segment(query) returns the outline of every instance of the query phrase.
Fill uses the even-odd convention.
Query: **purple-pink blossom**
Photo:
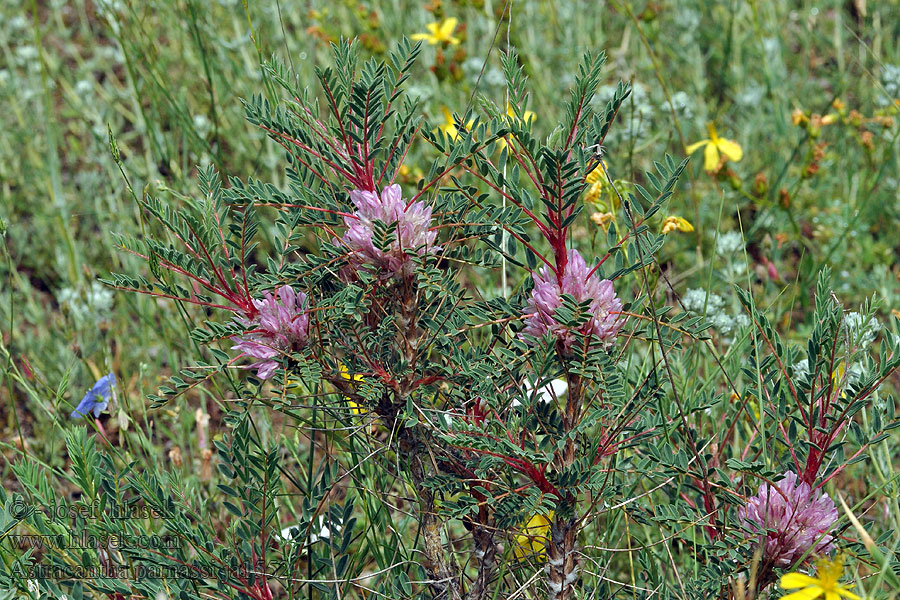
[[[787,567],[792,565],[805,554],[826,554],[832,550],[835,537],[829,534],[839,516],[833,500],[825,493],[816,493],[806,482],[799,482],[796,474],[787,471],[782,479],[775,484],[774,488],[767,483],[762,483],[756,496],[750,498],[745,505],[738,510],[738,518],[742,525],[764,538],[764,560],[771,561],[775,566]]]
[[[283,285],[273,297],[272,292],[266,292],[261,300],[253,299],[253,304],[258,311],[258,315],[252,319],[246,318],[237,319],[240,324],[248,329],[242,335],[231,338],[237,344],[231,348],[258,360],[248,368],[256,368],[258,378],[269,379],[279,364],[275,359],[279,356],[301,349],[306,343],[308,338],[309,317],[306,308],[306,293],[296,292],[288,285]]]
[[[369,264],[380,268],[390,275],[410,275],[414,266],[405,251],[413,251],[420,255],[440,249],[434,244],[438,232],[430,229],[432,209],[421,201],[412,202],[407,208],[399,185],[393,184],[383,189],[380,199],[375,191],[352,190],[349,195],[357,210],[350,216],[345,216],[344,221],[347,228],[342,241],[352,252],[350,259],[351,265]],[[397,223],[394,238],[386,252],[373,245],[374,221],[380,221],[388,225]]]
[[[624,322],[620,314],[623,305],[616,295],[611,281],[599,279],[595,273],[591,273],[584,259],[577,250],[568,250],[568,260],[561,281],[545,265],[539,273],[533,274],[535,284],[527,304],[526,326],[520,335],[524,340],[532,342],[550,332],[557,336],[568,353],[576,339],[572,330],[558,323],[554,317],[555,311],[562,303],[562,296],[567,293],[580,303],[590,300],[589,310],[591,317],[579,330],[583,335],[597,337],[602,344],[612,344]]]

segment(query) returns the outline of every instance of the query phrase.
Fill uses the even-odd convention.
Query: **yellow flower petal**
[[[536,115],[533,111],[525,110],[522,115],[522,122],[528,123],[536,119]],[[518,120],[514,109],[511,105],[507,105],[507,114],[508,120],[513,119]]]
[[[436,34],[443,39],[450,39],[452,34],[456,28],[458,23],[458,19],[454,17],[446,19],[441,23],[439,33]]]
[[[826,592],[825,596],[825,600],[840,600],[840,596],[835,592]]]
[[[825,590],[821,587],[817,585],[814,585],[802,590],[783,596],[778,600],[814,600],[824,594]]]
[[[784,589],[791,589],[804,587],[812,585],[817,585],[818,580],[810,576],[799,573],[789,573],[781,576],[779,583],[780,587]]]
[[[452,36],[451,36],[446,40],[452,45],[457,45],[460,43],[460,39]]]
[[[835,587],[835,590],[839,596],[853,600],[862,600],[859,596],[851,592],[842,586],[839,585]]]
[[[413,41],[424,40],[430,43],[436,43],[431,41],[434,37],[432,35],[425,33],[417,33],[410,36]]]
[[[712,142],[708,139],[704,139],[688,146],[687,145],[686,151],[688,155],[692,154],[702,147]]]
[[[342,378],[348,380],[359,381],[363,381],[363,376],[359,374],[354,374],[351,376],[347,367],[343,363],[339,362],[338,364],[339,368],[339,372]],[[352,400],[347,396],[345,396],[345,400],[350,408],[353,414],[358,416],[366,414],[367,410],[363,406]]]
[[[591,184],[587,191],[585,195],[585,202],[597,206],[604,188],[603,182],[598,181],[598,182]]]
[[[715,171],[719,163],[719,153],[715,143],[708,143],[704,151],[704,169],[707,171]]]
[[[694,231],[694,227],[685,219],[679,216],[673,215],[666,218],[661,231],[662,234],[667,234],[674,231],[689,232]]]
[[[614,221],[615,218],[613,214],[609,212],[603,213],[597,213],[591,214],[591,220],[605,231],[607,231],[610,223]]]
[[[594,184],[601,180],[604,176],[604,172],[601,166],[598,164],[586,177],[586,182],[589,184]]]
[[[437,22],[433,22],[426,25],[426,28],[432,33],[435,38],[439,38],[440,32],[440,24]]]
[[[532,554],[543,554],[550,534],[550,521],[553,517],[553,511],[547,515],[535,514],[529,520],[523,529],[521,534],[516,535],[516,546],[514,550],[515,557],[520,560]]]
[[[739,144],[731,140],[720,138],[716,141],[716,146],[730,161],[737,162],[741,160],[743,155],[742,149]]]

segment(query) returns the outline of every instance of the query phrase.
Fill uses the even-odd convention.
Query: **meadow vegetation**
[[[862,2],[434,0],[424,1],[54,0],[22,3],[0,0],[0,470],[0,598],[646,598],[900,598],[900,417],[895,409],[900,361],[900,47],[900,2]]]

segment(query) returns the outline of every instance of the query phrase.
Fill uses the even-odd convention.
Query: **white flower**
[[[193,117],[194,128],[201,137],[206,136],[209,131],[210,127],[210,123],[207,117],[201,114],[198,114]]]
[[[38,49],[36,47],[29,45],[24,45],[26,46],[21,46],[16,50],[16,54],[22,63],[32,61],[37,59],[39,55]]]
[[[883,106],[891,103],[896,98],[900,98],[900,65],[886,64],[883,67],[881,76],[882,84],[887,95],[878,97],[878,103]]]
[[[90,80],[82,79],[76,83],[75,88],[75,92],[80,96],[87,96],[93,89],[93,84]]]
[[[535,390],[536,382],[530,379],[526,379],[523,385],[526,396],[533,397],[538,402],[546,404],[555,401],[564,395],[567,390],[567,382],[563,379],[555,379]],[[522,404],[514,398],[510,406],[516,407]]]
[[[742,262],[733,262],[722,269],[722,276],[727,281],[734,281],[746,272],[746,265]]]
[[[716,244],[716,250],[717,254],[724,256],[731,254],[742,248],[744,244],[742,236],[740,232],[732,231],[720,235]]]
[[[712,315],[723,310],[725,305],[724,299],[719,295],[700,289],[688,289],[682,298],[682,304],[686,310],[700,314]]]
[[[319,515],[318,520],[319,529],[318,534],[311,534],[309,538],[310,545],[320,540],[326,540],[330,539],[331,533],[331,529],[325,525],[325,520],[324,515]],[[278,537],[283,541],[295,543],[294,532],[296,529],[298,536],[300,532],[300,524],[283,528]],[[335,530],[335,533],[340,533],[342,524],[339,522],[331,524]]]
[[[687,119],[689,119],[693,117],[692,102],[690,97],[685,91],[676,91],[672,97],[672,103],[676,111]]]

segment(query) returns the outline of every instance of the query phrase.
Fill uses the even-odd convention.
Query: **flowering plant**
[[[264,67],[286,98],[252,97],[245,102],[246,118],[284,151],[286,167],[283,186],[199,170],[199,195],[176,208],[150,195],[137,201],[155,224],[145,237],[119,240],[124,250],[146,260],[150,275],[115,274],[106,282],[116,288],[171,301],[197,320],[191,334],[200,355],[151,395],[154,409],[185,401],[197,388],[221,399],[223,430],[207,449],[209,414],[196,410],[205,485],[222,498],[220,521],[202,518],[188,494],[170,500],[165,490],[180,489],[180,477],[137,473],[128,458],[103,459],[85,428],[66,434],[77,485],[85,498],[146,505],[170,515],[162,527],[182,543],[171,549],[93,547],[83,555],[107,568],[138,560],[181,570],[182,577],[98,580],[96,593],[118,598],[163,594],[245,598],[378,596],[477,600],[521,594],[563,600],[582,597],[649,597],[677,583],[681,597],[726,597],[747,579],[756,598],[787,568],[796,569],[841,544],[837,513],[826,486],[899,422],[878,389],[900,365],[900,337],[884,338],[878,363],[871,359],[859,323],[847,323],[822,270],[803,370],[797,349],[782,341],[747,289],[735,290],[744,312],[724,357],[696,303],[681,301],[658,255],[672,228],[688,232],[691,224],[659,222],[688,163],[667,156],[621,191],[601,147],[630,91],[623,83],[603,103],[596,100],[605,58],[588,53],[578,68],[562,122],[545,139],[536,135],[521,59],[512,51],[502,56],[509,103],[481,98],[481,111],[452,116],[453,136],[422,122],[416,101],[403,95],[420,47],[404,39],[386,61],[361,61],[354,42],[334,45],[334,65],[318,70],[319,102],[277,61]],[[596,236],[582,209],[602,176],[612,216]],[[425,176],[413,184],[400,177],[413,144],[424,140]],[[83,524],[99,535],[126,535],[132,524],[103,519]],[[40,534],[58,534],[61,525],[29,514],[21,520]],[[19,472],[29,493],[50,501],[31,466]],[[717,368],[685,383],[699,353],[708,353]],[[632,543],[647,531],[664,532],[664,543],[646,543],[635,561]],[[600,562],[631,572],[630,585],[597,573]],[[738,160],[727,141],[713,135],[706,148]],[[687,582],[667,569],[677,558],[695,573]],[[498,273],[504,293],[487,293],[478,284]],[[96,410],[106,397],[99,388],[76,411]],[[452,45],[452,26],[431,32]],[[625,540],[604,537],[622,522]],[[63,552],[60,563],[88,560]],[[4,570],[0,585],[15,580]]]

